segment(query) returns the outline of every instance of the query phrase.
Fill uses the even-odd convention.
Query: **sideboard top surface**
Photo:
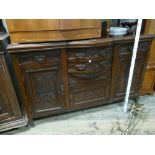
[[[118,43],[134,41],[134,37],[133,35],[129,35],[129,36],[108,38],[92,39],[88,40],[72,41],[64,41],[54,42],[44,43],[20,44],[9,44],[7,48],[8,52],[13,53],[23,52],[27,52],[39,50],[47,50],[56,49],[71,48],[75,48],[90,47],[97,46],[112,45],[114,43]],[[151,40],[155,38],[155,35],[141,35],[140,38],[141,41]]]

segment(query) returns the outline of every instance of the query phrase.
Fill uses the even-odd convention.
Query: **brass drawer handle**
[[[81,58],[79,57],[85,57],[86,55],[86,53],[80,52],[76,52],[75,56],[76,54],[76,58],[77,57]]]
[[[86,69],[86,65],[84,64],[76,64],[76,69],[79,70],[85,70]]]
[[[41,55],[33,57],[37,60],[36,61],[40,62],[44,60],[46,56],[44,55]]]

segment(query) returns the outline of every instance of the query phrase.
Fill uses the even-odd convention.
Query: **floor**
[[[107,135],[111,134],[111,130],[114,122],[118,119],[123,122],[124,120],[124,123],[126,119],[124,116],[122,111],[123,103],[115,103],[117,104],[113,104],[99,107],[85,110],[57,116],[42,119],[38,120],[35,121],[35,127],[31,128],[24,127],[22,128],[16,129],[6,132],[5,132],[1,134],[8,135],[69,135],[67,134],[76,135],[83,135],[88,134],[86,135],[103,134]],[[145,134],[143,135],[150,134],[155,134],[155,93],[154,96],[145,96],[141,97],[139,102],[150,106],[150,112],[147,120],[141,124],[141,126],[132,134]],[[120,134],[122,133],[118,131],[114,133],[112,134]]]

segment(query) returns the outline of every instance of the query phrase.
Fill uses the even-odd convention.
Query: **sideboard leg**
[[[30,127],[34,127],[35,125],[34,126],[34,121],[33,120],[29,120],[28,125],[29,123]]]

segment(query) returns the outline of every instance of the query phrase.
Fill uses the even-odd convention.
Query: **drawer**
[[[113,62],[106,60],[108,61],[99,61],[95,62],[97,61],[85,62],[81,63],[83,62],[73,63],[68,63],[68,72],[83,71],[87,72],[88,70],[88,72],[91,71],[106,70],[111,69],[112,63]]]
[[[107,70],[101,71],[96,72],[98,71],[94,72],[70,72],[68,78],[69,76],[69,82],[70,86],[78,84],[87,83],[88,85],[92,85],[92,84],[97,82],[95,81],[102,81],[103,83],[103,80],[110,80],[111,78],[111,73],[112,73],[111,69]]]
[[[41,63],[56,62],[60,62],[60,50],[56,50],[54,51],[48,51],[36,52],[32,52],[21,54],[19,54],[19,60],[20,64],[36,64]]]
[[[119,47],[119,54],[121,54],[132,53],[133,51],[134,43],[132,42],[128,43],[120,44]],[[138,45],[138,53],[142,53],[140,52],[146,53],[148,49],[149,45],[149,42],[144,42],[140,41]]]
[[[68,61],[71,62],[84,61],[88,61],[90,59],[95,61],[99,61],[103,59],[111,60],[112,58],[112,47],[108,46],[107,47],[99,48],[89,48],[77,49],[73,49],[69,50],[68,55]]]

